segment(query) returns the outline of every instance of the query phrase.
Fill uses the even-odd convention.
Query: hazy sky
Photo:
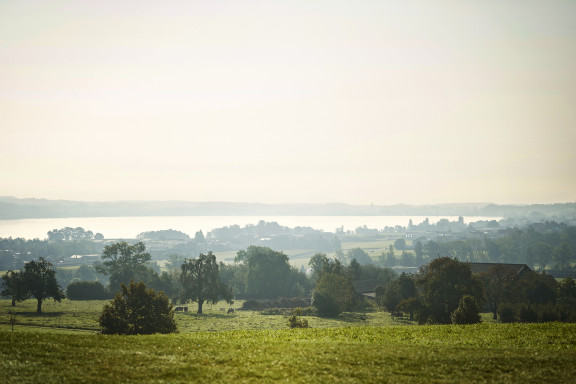
[[[294,202],[370,204],[468,202],[523,203],[576,202],[576,0],[440,0],[142,1],[22,1],[0,0],[0,195],[75,200],[171,200],[288,203]]]

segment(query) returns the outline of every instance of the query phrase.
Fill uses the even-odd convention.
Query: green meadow
[[[489,322],[471,326],[420,326],[391,320],[385,312],[374,312],[363,314],[348,313],[333,319],[309,318],[312,329],[287,329],[287,315],[264,315],[250,311],[238,311],[229,315],[219,310],[223,306],[213,305],[202,316],[191,312],[175,314],[180,329],[178,334],[142,336],[109,336],[98,334],[97,317],[105,301],[81,301],[45,302],[45,314],[35,315],[34,302],[29,300],[12,308],[8,300],[0,300],[0,382],[15,383],[112,383],[132,382],[137,383],[261,383],[276,382],[299,383],[480,383],[484,382],[561,383],[573,382],[576,371],[576,325],[556,323],[536,324],[501,324]],[[8,310],[14,310],[16,323],[12,332]]]

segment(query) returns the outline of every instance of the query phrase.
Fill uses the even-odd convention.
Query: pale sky
[[[576,0],[431,0],[151,1],[32,1],[0,0],[0,196],[99,201],[120,200],[172,200],[282,203],[423,204],[458,202],[487,202],[522,204],[576,201]]]

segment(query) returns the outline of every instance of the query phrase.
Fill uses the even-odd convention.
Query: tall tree
[[[11,297],[11,304],[13,308],[16,302],[26,300],[29,296],[23,277],[22,272],[18,271],[13,271],[9,270],[6,274],[2,275],[2,291],[0,292],[0,296]]]
[[[370,264],[374,263],[370,257],[365,251],[360,248],[354,248],[349,250],[348,249],[347,256],[348,260],[353,261],[351,260],[356,260],[356,262],[362,265]]]
[[[181,280],[183,287],[182,299],[187,300],[189,299],[198,303],[198,313],[202,314],[203,304],[206,302],[214,304],[223,299],[230,303],[232,299],[232,294],[230,288],[226,285],[221,283],[219,275],[219,266],[213,253],[211,251],[205,255],[201,253],[197,259],[186,259],[182,266]]]
[[[52,298],[56,301],[60,302],[65,297],[64,293],[58,284],[56,278],[56,272],[51,268],[53,264],[40,257],[38,261],[31,261],[25,264],[22,276],[27,292],[37,300],[37,313],[42,313],[42,302],[48,298]]]
[[[235,261],[243,261],[247,264],[246,285],[246,295],[251,298],[262,299],[269,299],[289,296],[290,288],[289,284],[290,280],[290,266],[288,262],[288,257],[282,252],[275,251],[267,247],[254,246],[250,246],[245,250],[238,251]]]
[[[350,309],[354,306],[356,294],[354,287],[349,277],[344,275],[332,273],[323,273],[318,280],[313,295],[313,306],[317,309],[319,316],[336,316],[342,312]]]
[[[485,298],[488,305],[493,314],[493,319],[496,320],[499,306],[503,303],[512,301],[513,291],[514,293],[513,284],[516,276],[514,272],[502,265],[497,265],[479,276],[483,284]]]
[[[123,241],[105,247],[102,256],[102,263],[96,266],[96,270],[100,273],[110,276],[109,284],[111,292],[117,292],[120,288],[122,283],[128,284],[131,280],[140,281],[147,276],[149,276],[149,272],[144,264],[151,259],[151,255],[145,252],[146,248],[143,242],[139,242],[133,245]]]

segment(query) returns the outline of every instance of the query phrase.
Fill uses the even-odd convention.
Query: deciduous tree
[[[323,273],[318,280],[313,295],[313,306],[317,309],[319,316],[335,316],[342,312],[350,309],[354,306],[356,293],[353,285],[349,277],[340,274],[330,273]]]
[[[130,246],[127,242],[121,241],[105,247],[102,256],[102,263],[96,266],[96,270],[101,273],[109,276],[109,286],[111,292],[115,292],[119,290],[122,283],[127,283],[132,280],[139,281],[144,279],[144,277],[149,276],[149,272],[144,264],[151,259],[151,255],[144,251],[147,249],[142,241]]]
[[[227,285],[221,283],[219,275],[219,266],[213,253],[211,251],[205,255],[201,253],[197,259],[186,259],[182,266],[181,280],[183,287],[182,299],[187,300],[189,299],[198,303],[198,314],[202,313],[203,304],[207,302],[215,304],[222,299],[230,303],[232,299],[232,293],[230,289]]]
[[[480,275],[481,280],[483,285],[485,298],[488,305],[493,314],[493,319],[496,320],[500,304],[511,301],[514,294],[514,280],[516,276],[514,272],[502,265],[496,265],[486,272]]]
[[[243,261],[247,264],[246,283],[246,295],[251,298],[264,299],[269,299],[288,296],[290,291],[290,267],[287,256],[282,252],[275,251],[267,247],[253,246],[249,246],[246,251],[242,250],[237,253],[236,261]]]
[[[51,263],[42,258],[37,261],[31,261],[25,264],[22,274],[23,283],[28,294],[37,300],[37,313],[42,313],[42,304],[45,299],[52,298],[56,301],[60,302],[65,297],[64,293],[58,284],[56,278],[56,274]]]
[[[11,297],[11,305],[14,307],[17,301],[21,301],[26,300],[29,296],[23,277],[22,272],[9,270],[6,274],[2,275],[2,291],[0,292],[0,296]]]

